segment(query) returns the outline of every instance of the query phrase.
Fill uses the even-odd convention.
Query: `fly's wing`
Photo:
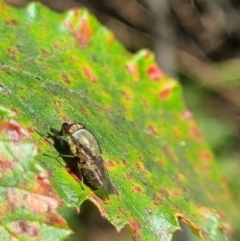
[[[98,172],[99,176],[101,176],[102,181],[102,185],[104,189],[107,193],[112,194],[114,193],[114,188],[110,180],[107,169],[105,163],[105,162],[102,157],[103,156],[95,156],[94,159],[95,162],[98,167]]]
[[[114,187],[113,187],[108,174],[103,158],[100,156],[92,156],[87,148],[78,146],[77,149],[77,153],[79,153],[80,162],[79,165],[79,169],[86,185],[87,185],[91,188],[96,190],[98,189],[102,189],[109,194],[113,194],[114,192]],[[83,156],[85,157],[83,161]]]

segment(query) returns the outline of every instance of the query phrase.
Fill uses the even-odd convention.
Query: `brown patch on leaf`
[[[133,192],[139,194],[139,193],[143,193],[144,191],[144,190],[141,186],[137,185],[133,185],[133,189],[132,187]]]
[[[62,79],[66,84],[70,84],[71,82],[69,78],[67,77],[69,76],[64,73],[61,73],[61,76],[60,76]]]
[[[136,165],[135,163],[137,170],[138,170],[147,175],[149,175],[149,171],[147,170],[142,162],[136,162]]]
[[[158,159],[157,162],[159,165],[159,166],[164,167],[164,164],[162,160],[160,159]]]
[[[130,173],[126,173],[125,176],[128,180],[132,180],[133,178],[131,174]]]
[[[31,133],[35,133],[35,130],[33,126],[28,126],[27,129],[28,132]]]
[[[16,49],[8,47],[7,49],[9,53],[11,56],[15,56],[16,52]]]
[[[162,196],[167,197],[171,196],[171,194],[169,189],[163,187],[161,190],[161,192]]]
[[[178,161],[177,157],[173,151],[169,146],[165,145],[164,147],[163,145],[163,149],[168,156],[173,160],[176,162],[178,162]]]
[[[160,69],[157,64],[154,64],[150,66],[147,70],[147,71],[149,78],[155,81],[159,81],[164,75],[164,74]]]
[[[43,49],[41,49],[41,56],[45,58],[49,56],[49,52]]]
[[[58,100],[54,100],[54,103],[56,107],[60,107],[61,106],[61,102]]]
[[[82,106],[80,106],[80,111],[83,116],[88,117],[89,117],[89,113],[88,109],[87,109]]]
[[[176,177],[177,177],[178,182],[182,183],[180,184],[185,184],[187,181],[186,177],[181,173],[177,173]]]
[[[19,111],[15,108],[12,108],[11,110],[14,114],[14,116],[18,116],[19,115]]]
[[[12,26],[17,25],[20,23],[15,19],[9,19],[4,21],[5,25],[9,25]]]
[[[211,161],[213,157],[212,156],[210,152],[202,151],[201,151],[199,155],[199,159],[202,161]]]
[[[33,237],[39,236],[40,232],[39,228],[35,226],[35,225],[28,221],[23,220],[19,220],[19,221],[14,222],[13,227],[12,225],[11,232],[12,232],[14,236],[22,235],[24,234],[28,236]]]
[[[164,204],[163,203],[163,195],[162,195],[158,192],[155,193],[155,194],[153,203],[157,206]]]
[[[10,72],[10,69],[4,66],[1,66],[1,68],[4,72],[5,74],[9,75],[13,74]]]
[[[153,135],[154,136],[158,136],[158,133],[156,129],[153,125],[149,125],[148,128],[148,129],[152,136]]]
[[[137,169],[140,170],[145,170],[145,168],[143,164],[144,163],[139,162],[135,162],[137,163],[135,164]]]
[[[56,50],[59,51],[61,50],[61,45],[57,44],[59,43],[54,43],[53,45]]]
[[[85,75],[87,79],[91,81],[92,83],[96,83],[98,82],[97,78],[95,74],[91,68],[85,65],[84,67],[83,65],[83,70]]]
[[[128,92],[124,91],[121,91],[121,92],[123,96],[126,101],[131,101],[131,96]]]
[[[149,105],[147,100],[145,99],[143,99],[142,102],[144,108],[147,109],[149,108]]]

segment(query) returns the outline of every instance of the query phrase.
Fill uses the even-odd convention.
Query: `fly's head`
[[[82,123],[72,122],[65,122],[67,123],[63,123],[62,126],[61,132],[63,136],[71,136],[76,132],[79,130],[84,129],[85,127]]]
[[[77,155],[77,153],[75,139],[73,138],[74,134],[81,130],[85,128],[85,127],[82,123],[68,122],[67,122],[62,124],[61,134],[66,142],[67,142],[70,148],[71,152],[73,155]]]

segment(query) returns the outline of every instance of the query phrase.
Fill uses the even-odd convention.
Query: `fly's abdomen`
[[[95,190],[102,189],[104,188],[102,183],[101,176],[95,174],[98,173],[99,173],[98,166],[92,162],[91,164],[84,162],[85,163],[80,163],[80,171],[83,178],[84,183],[92,189]]]

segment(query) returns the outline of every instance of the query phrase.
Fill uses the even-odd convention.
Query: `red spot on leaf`
[[[0,171],[1,171],[0,178],[2,174],[6,172],[10,172],[14,169],[16,165],[15,162],[11,161],[8,160],[2,157],[0,157],[0,168],[1,166]]]
[[[202,138],[201,134],[198,128],[196,127],[198,126],[195,126],[191,127],[191,133],[195,140],[201,140]]]
[[[48,177],[47,173],[39,173],[37,177],[37,184],[35,188],[35,189],[37,193],[53,197],[57,199],[58,198],[55,192],[54,191],[52,186],[49,180],[48,181]]]
[[[87,66],[83,66],[83,70],[86,77],[88,79],[92,82],[95,83],[97,82],[97,78],[91,68]]]
[[[200,160],[204,161],[208,161],[212,160],[212,156],[211,153],[203,151],[201,152],[200,152],[199,156]]]
[[[147,71],[148,75],[150,78],[151,79],[157,81],[159,81],[164,75],[162,71],[160,69],[157,64],[154,64],[150,66]]]
[[[186,109],[183,111],[183,114],[184,118],[188,119],[192,119],[192,115],[190,111]]]
[[[82,19],[81,22],[81,26],[78,30],[74,30],[73,32],[73,36],[74,36],[77,42],[80,47],[86,47],[88,44],[93,33],[93,32],[89,23],[88,20],[84,19]]]
[[[106,160],[106,163],[108,168],[111,168],[115,167],[114,162],[109,160]]]
[[[29,137],[28,133],[15,121],[13,120],[9,120],[9,122],[5,124],[1,124],[0,127],[0,131],[4,132],[9,136],[12,141],[18,141],[22,138],[27,137]]]
[[[160,91],[159,95],[162,100],[164,100],[170,97],[171,91],[171,89],[170,88],[166,88],[164,89],[161,91]]]
[[[140,237],[139,232],[141,227],[140,223],[136,220],[133,220],[129,222],[129,224],[133,232],[134,241],[135,240],[139,240]]]
[[[136,64],[130,63],[126,65],[127,70],[132,74],[135,79],[138,79],[139,77],[139,73],[138,66]]]

